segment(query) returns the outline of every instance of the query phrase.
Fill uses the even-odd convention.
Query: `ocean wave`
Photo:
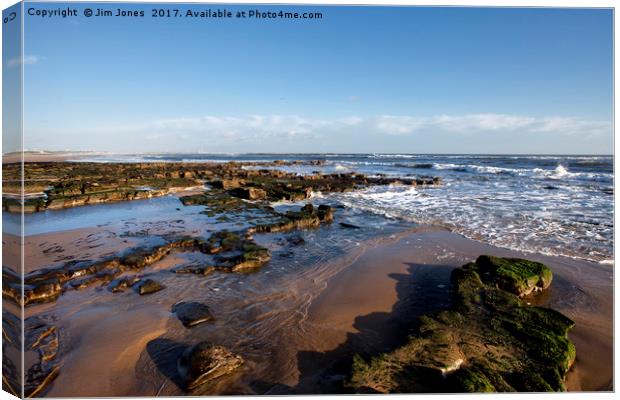
[[[368,156],[371,158],[412,158],[410,159],[423,157],[423,155],[405,154],[372,154]]]
[[[613,253],[613,223],[608,223],[605,211],[596,204],[589,204],[585,194],[552,193],[537,191],[532,193],[464,191],[454,187],[448,188],[422,189],[404,186],[369,188],[361,191],[342,194],[339,199],[345,206],[390,218],[425,224],[439,225],[472,239],[481,241],[500,247],[526,252],[583,259],[598,262],[610,258]],[[591,213],[587,217],[580,214],[584,212]],[[576,214],[577,209],[583,210]]]
[[[455,172],[466,172],[482,174],[502,175],[506,175],[522,177],[528,177],[538,179],[574,179],[600,181],[606,181],[613,180],[613,173],[603,172],[571,172],[563,164],[558,164],[554,169],[532,168],[513,168],[493,166],[470,164],[437,163],[433,165],[433,169],[450,171]]]

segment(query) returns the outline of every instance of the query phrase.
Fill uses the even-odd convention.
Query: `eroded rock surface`
[[[108,284],[108,291],[119,292],[133,286],[139,294],[151,293],[155,285],[147,279],[137,282],[140,278],[136,276],[121,276],[124,272],[141,270],[161,260],[173,251],[196,251],[215,256],[215,266],[184,266],[174,269],[176,273],[192,273],[205,275],[215,270],[230,272],[245,272],[255,270],[266,264],[271,258],[269,250],[258,245],[250,238],[246,237],[244,232],[219,231],[213,234],[208,240],[196,238],[183,237],[173,240],[166,244],[147,248],[130,248],[121,255],[99,261],[79,260],[69,262],[64,265],[40,269],[24,275],[24,294],[22,298],[20,277],[8,267],[3,268],[3,276],[6,280],[3,286],[3,297],[21,305],[26,305],[54,301],[66,290],[79,290],[98,283]]]
[[[565,390],[564,379],[575,358],[575,347],[566,337],[575,322],[558,312],[547,308],[528,306],[519,296],[534,292],[535,287],[547,288],[551,281],[551,272],[545,265],[524,260],[481,256],[476,261],[453,270],[452,277],[454,308],[431,315],[422,316],[417,331],[404,346],[366,361],[361,356],[356,356],[349,385],[357,392],[397,393],[420,392],[492,392],[513,391],[540,392]]]
[[[208,342],[202,342],[186,349],[178,360],[177,367],[179,375],[182,381],[184,390],[191,391],[203,385],[207,385],[218,378],[233,372],[242,366],[243,362],[242,358],[223,347],[214,345]]]
[[[326,205],[321,205],[316,209],[311,203],[304,205],[299,211],[289,211],[282,215],[279,221],[269,224],[260,224],[249,229],[249,233],[260,233],[287,232],[293,230],[313,229],[318,227],[322,224],[327,224],[333,222],[333,212],[330,206]]]
[[[35,212],[108,202],[135,200],[160,196],[189,187],[201,187],[206,183],[227,196],[250,200],[288,200],[297,201],[307,199],[313,191],[332,192],[344,192],[371,185],[405,184],[410,185],[435,185],[440,183],[439,178],[427,177],[418,177],[394,179],[384,176],[370,178],[358,173],[338,174],[322,174],[318,172],[311,175],[302,176],[272,168],[288,165],[323,165],[321,160],[304,161],[285,161],[240,163],[236,162],[220,163],[101,163],[79,162],[29,162],[25,164],[23,186],[27,197],[21,202],[21,163],[9,163],[3,165],[3,182],[6,195],[3,202],[4,210],[10,212]]]
[[[59,345],[59,334],[57,326],[47,317],[34,316],[24,319],[23,324],[25,341],[23,346],[25,367],[24,386],[24,397],[39,397],[43,395],[60,372],[60,364],[58,359]],[[8,346],[16,349],[12,352],[21,357],[21,331],[22,323],[16,315],[3,310],[3,349],[5,353],[3,357],[3,388],[17,396],[21,396],[21,391],[19,374],[21,374],[16,365],[7,355]]]

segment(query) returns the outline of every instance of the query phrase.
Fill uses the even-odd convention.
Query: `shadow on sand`
[[[358,332],[348,333],[346,341],[334,349],[326,352],[302,351],[297,354],[298,366],[300,374],[299,383],[294,387],[266,382],[257,381],[252,383],[253,389],[259,394],[277,395],[284,394],[335,394],[350,393],[344,383],[350,371],[353,356],[358,353],[367,359],[380,353],[392,350],[404,344],[410,334],[415,327],[419,316],[450,307],[450,274],[454,267],[443,265],[431,265],[407,263],[407,274],[389,274],[390,278],[395,280],[398,299],[390,312],[375,312],[355,318],[354,327]]]
[[[149,356],[160,373],[168,378],[181,390],[183,386],[183,382],[177,370],[177,361],[183,352],[188,346],[165,338],[158,338],[148,342],[146,349]]]

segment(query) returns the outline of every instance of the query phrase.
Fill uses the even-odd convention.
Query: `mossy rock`
[[[447,392],[532,391],[565,391],[564,380],[576,357],[575,347],[566,336],[574,326],[574,321],[555,310],[527,305],[519,296],[535,292],[531,287],[548,288],[552,279],[551,271],[545,265],[527,260],[481,256],[477,260],[454,270],[451,277],[453,288],[453,307],[435,314],[420,316],[417,330],[406,344],[391,352],[382,354],[366,362],[359,357],[354,360],[348,387],[359,393]]]
[[[483,277],[488,276],[501,288],[511,292],[521,297],[528,295],[535,291],[543,290],[549,287],[552,281],[552,272],[548,267],[541,263],[522,259],[512,258],[504,258],[485,255],[478,257],[475,264]]]

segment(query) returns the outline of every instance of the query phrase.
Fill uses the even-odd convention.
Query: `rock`
[[[108,290],[112,292],[121,292],[130,287],[140,280],[140,278],[134,275],[134,276],[118,278],[110,282],[108,286]]]
[[[60,364],[57,357],[59,346],[59,337],[58,328],[39,316],[34,316],[25,319],[23,324],[25,341],[24,346],[24,350],[26,359],[31,361],[31,365],[25,374],[24,393],[26,397],[41,397],[60,372]]]
[[[213,316],[208,306],[195,302],[182,302],[174,305],[171,311],[176,314],[177,318],[182,322],[185,327],[192,327],[205,322],[212,320]]]
[[[575,322],[553,309],[530,306],[518,297],[533,287],[547,288],[551,281],[551,272],[542,264],[526,260],[481,256],[476,261],[453,270],[451,278],[453,286],[453,306],[449,309],[420,317],[418,327],[406,344],[388,353],[381,354],[368,361],[359,356],[355,358],[349,382],[354,391],[365,393],[458,392],[492,392],[515,391],[540,392],[565,390],[565,378],[576,357],[575,345],[566,337]]]
[[[322,223],[323,222],[332,222],[333,220],[333,214],[332,209],[330,206],[326,205],[320,205],[318,208],[318,213],[317,211],[318,216]]]
[[[351,224],[343,222],[340,222],[339,225],[345,228],[350,229],[360,229],[360,227],[356,225]]]
[[[298,201],[310,198],[313,191],[330,192],[344,192],[370,185],[387,185],[396,183],[400,180],[384,176],[370,178],[358,173],[334,174],[322,174],[318,171],[312,175],[299,176],[295,173],[272,169],[276,165],[323,165],[324,160],[310,161],[293,160],[276,162],[214,163],[81,163],[64,162],[50,163],[28,163],[27,179],[23,181],[27,194],[44,192],[46,196],[28,196],[23,205],[16,199],[7,197],[3,203],[3,210],[10,212],[33,212],[117,201],[125,201],[165,195],[171,191],[200,185],[207,181],[214,190],[226,191],[246,187],[256,189],[234,192],[245,198]],[[4,170],[5,180],[9,191],[17,193],[19,189],[14,182],[21,182],[21,167],[19,163],[7,163]],[[439,184],[439,179],[428,177],[401,179],[401,183],[432,185]],[[261,166],[271,168],[246,168]]]
[[[178,274],[183,274],[190,273],[198,275],[208,275],[215,271],[215,267],[208,265],[189,265],[185,266],[180,266],[176,267],[171,271]]]
[[[100,277],[95,275],[89,275],[70,281],[66,288],[73,288],[71,289],[77,290],[85,288],[91,284],[95,282],[100,280]]]
[[[238,188],[244,185],[245,185],[245,180],[236,178],[231,178],[233,179],[224,179],[217,181],[210,182],[213,187],[222,189],[226,190]]]
[[[51,279],[46,281],[41,281],[33,285],[27,284],[23,286],[24,294],[23,304],[25,305],[33,303],[49,302],[57,299],[63,291],[60,282],[56,279]]]
[[[301,245],[305,243],[305,240],[301,235],[297,234],[286,238],[286,242],[291,245],[296,246],[297,246]]]
[[[236,197],[248,200],[257,200],[266,199],[267,195],[266,191],[262,189],[253,187],[239,187],[241,188],[236,188],[229,191],[231,195]]]
[[[186,349],[177,362],[177,369],[182,381],[184,390],[189,391],[193,390],[199,387],[212,382],[218,378],[231,373],[243,365],[243,359],[237,355],[220,346],[216,346],[207,342],[201,342]]]
[[[124,256],[119,262],[124,266],[133,269],[141,269],[158,261],[170,253],[171,247],[166,245],[148,249],[139,249],[133,250]]]
[[[241,248],[231,252],[218,255],[216,259],[217,263],[216,269],[226,272],[252,272],[258,269],[270,261],[271,257],[269,250],[250,242],[246,242]]]
[[[484,280],[489,278],[501,288],[511,292],[521,297],[526,296],[535,291],[543,290],[549,287],[552,281],[552,272],[544,264],[527,260],[510,258],[503,258],[483,255],[477,259],[475,265],[482,272],[481,277]]]
[[[326,205],[320,205],[317,210],[313,205],[309,203],[301,207],[300,211],[289,211],[284,214],[279,222],[268,224],[260,224],[247,230],[250,233],[277,232],[286,232],[298,229],[310,229],[317,228],[323,223],[331,223],[333,220],[333,213],[331,207]]]
[[[227,272],[249,272],[258,269],[270,261],[271,257],[269,250],[256,244],[248,234],[244,237],[237,233],[224,230],[215,233],[209,238],[210,252],[217,255],[215,268]]]
[[[134,286],[138,294],[142,295],[154,293],[160,291],[166,287],[152,279],[148,278],[146,279],[142,279],[135,284]]]

